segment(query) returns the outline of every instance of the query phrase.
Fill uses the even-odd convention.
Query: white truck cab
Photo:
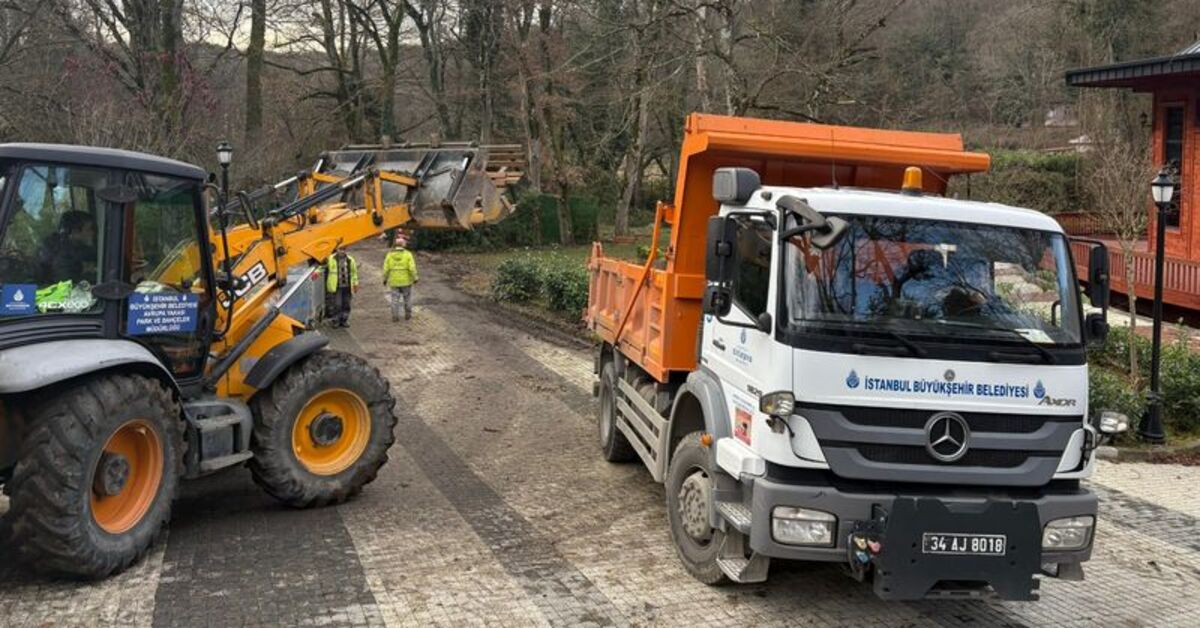
[[[1035,599],[1039,574],[1082,579],[1081,565],[1090,555],[1098,501],[1078,482],[1094,473],[1094,451],[1102,437],[1089,414],[1086,346],[1107,332],[1102,313],[1085,316],[1067,237],[1054,219],[1033,210],[921,195],[919,181],[901,193],[841,188],[760,187],[755,172],[727,167],[714,176],[714,193],[722,206],[709,225],[709,253],[698,369],[687,380],[693,390],[716,383],[724,410],[707,436],[715,468],[667,473],[669,507],[672,473],[680,480],[672,531],[678,544],[694,543],[692,561],[680,545],[685,565],[699,578],[696,549],[713,542],[713,534],[693,518],[707,516],[714,530],[724,531],[716,561],[724,575],[740,582],[765,579],[770,558],[846,562],[861,580],[872,574],[876,592],[884,598],[909,599],[987,591],[1008,599]],[[1106,416],[1106,430],[1115,430],[1120,417]],[[710,502],[708,510],[687,506]]]

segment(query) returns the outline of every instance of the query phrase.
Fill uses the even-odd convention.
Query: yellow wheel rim
[[[163,479],[163,450],[159,435],[150,423],[141,419],[134,419],[120,426],[108,440],[93,472],[94,479],[90,497],[93,519],[102,530],[111,534],[121,534],[135,527],[143,518],[153,503]]]
[[[293,426],[292,437],[293,451],[298,461],[311,473],[324,476],[334,475],[343,471],[355,463],[365,450],[371,435],[370,413],[367,405],[360,396],[346,389],[329,389],[314,396],[305,404]]]

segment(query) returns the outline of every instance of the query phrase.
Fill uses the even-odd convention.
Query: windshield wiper
[[[889,328],[883,327],[872,327],[868,331],[885,334],[895,340],[906,349],[905,353],[924,358],[928,355],[926,349],[915,343],[907,336]],[[877,345],[870,342],[857,342],[852,345],[853,350],[860,353],[882,352],[891,355],[895,355],[892,347]],[[864,324],[864,322],[855,321],[855,323]]]
[[[913,354],[919,357],[926,357],[927,351],[922,347],[913,342],[906,336],[894,330],[885,328],[881,328],[877,330],[893,338],[906,347]]]
[[[1053,364],[1057,363],[1057,359],[1054,354],[1040,344],[1033,341],[1018,331],[1013,329],[998,327],[987,327],[981,326],[978,328],[1004,333],[1018,339],[1038,352],[1046,363]],[[1011,355],[1000,351],[993,351],[988,354],[993,358]]]

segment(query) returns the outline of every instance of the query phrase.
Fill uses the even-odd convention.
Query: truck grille
[[[813,406],[814,409],[821,409],[839,411],[846,420],[857,425],[877,427],[923,429],[932,414],[930,410],[859,407]],[[1078,423],[1082,420],[1082,416],[1053,416],[991,413],[959,412],[967,422],[972,432],[1027,433],[1036,431],[1048,422],[1067,422]]]
[[[939,461],[927,451],[928,439],[924,427],[939,409],[888,408],[805,404],[795,411],[807,420],[833,473],[846,479],[970,485],[1023,486],[1040,486],[1052,480],[1072,435],[1082,427],[1082,416],[999,413],[957,412],[969,425],[966,453],[952,462]]]
[[[894,446],[884,445],[859,445],[854,448],[866,459],[875,462],[916,465],[972,466],[998,468],[1013,468],[1024,464],[1029,457],[1042,454],[1038,452],[1020,450],[970,450],[960,459],[951,463],[942,463],[933,459],[923,447]]]

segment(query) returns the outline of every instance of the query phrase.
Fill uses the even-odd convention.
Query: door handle
[[[711,342],[716,348],[722,351],[726,351],[726,345],[718,339],[714,338]]]

